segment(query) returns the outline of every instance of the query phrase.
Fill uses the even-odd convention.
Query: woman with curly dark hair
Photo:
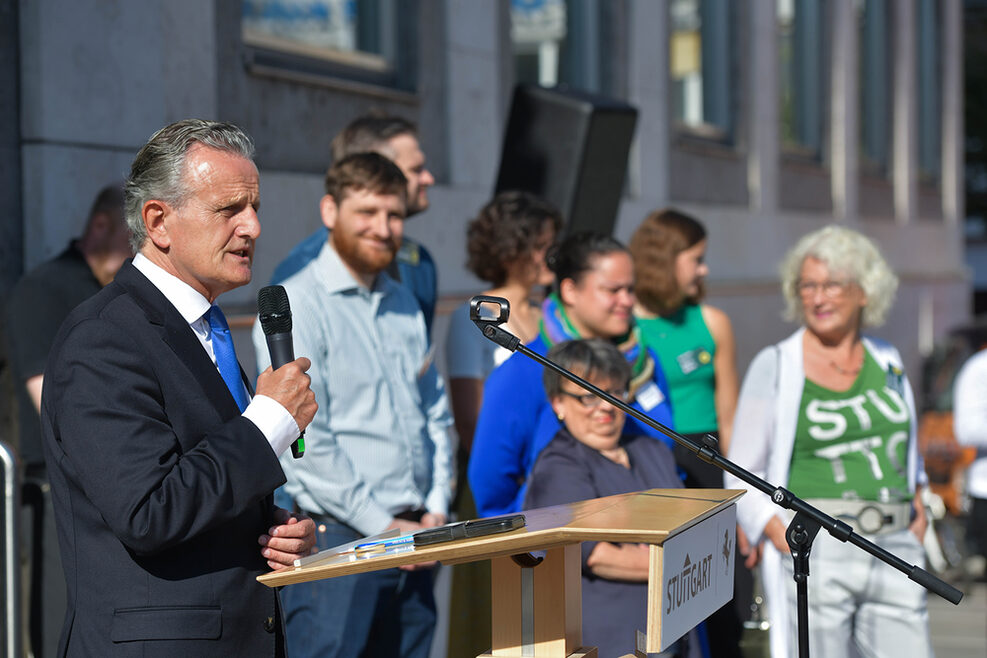
[[[541,316],[539,290],[551,284],[554,278],[545,263],[545,255],[563,224],[561,214],[553,205],[528,192],[509,191],[500,193],[484,206],[467,227],[467,266],[479,279],[489,282],[493,287],[480,294],[506,298],[510,303],[510,318],[504,327],[526,343],[536,336]],[[447,372],[455,424],[462,448],[468,453],[482,400],[483,383],[491,371],[512,353],[483,336],[469,318],[468,302],[453,313],[446,341]]]

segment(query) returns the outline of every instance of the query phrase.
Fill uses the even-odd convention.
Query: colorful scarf
[[[632,377],[629,389],[629,401],[633,401],[636,391],[653,379],[655,370],[654,359],[642,340],[640,329],[636,324],[632,324],[627,334],[614,340],[615,344],[631,364],[632,370]],[[563,304],[557,293],[553,292],[543,302],[539,333],[542,339],[549,348],[558,343],[582,338],[570,320]]]

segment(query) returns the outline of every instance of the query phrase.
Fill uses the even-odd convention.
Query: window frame
[[[670,50],[668,67],[669,111],[675,133],[682,140],[735,146],[737,141],[738,112],[737,105],[739,95],[736,85],[740,78],[738,68],[738,48],[740,37],[737,26],[740,11],[737,3],[730,0],[697,0],[699,20],[699,46],[702,119],[698,124],[684,120],[678,107],[680,98],[676,86],[678,82],[673,73],[674,58],[672,52],[675,31],[672,14],[673,6],[669,3],[669,23],[668,46]]]
[[[943,30],[942,9],[940,3],[935,0],[915,0],[915,54],[917,158],[917,169],[920,182],[934,185],[939,183],[942,172],[942,154],[943,132],[942,128]],[[932,166],[927,166],[931,160]]]
[[[858,16],[860,37],[858,55],[858,106],[860,115],[858,141],[861,171],[865,174],[882,178],[890,177],[893,142],[893,41],[892,20],[894,8],[891,0],[862,0],[859,7],[860,12]],[[874,83],[875,79],[883,81],[883,89]],[[873,11],[868,21],[868,8]]]
[[[537,56],[537,46],[533,44],[520,45],[512,36],[510,40],[511,60],[515,82],[542,86],[548,88],[557,86],[594,94],[606,95],[620,98],[625,95],[625,80],[622,74],[624,68],[620,41],[619,26],[626,12],[625,4],[617,0],[560,0],[566,11],[565,23],[566,35],[555,44],[556,69],[554,83],[520,75],[518,61],[521,56]]]
[[[784,156],[807,162],[825,163],[827,154],[830,69],[827,64],[831,48],[831,13],[825,0],[789,0],[794,8],[791,42],[795,47],[791,56],[792,99],[791,103],[793,140],[786,133],[786,68],[784,60],[784,47],[780,16],[776,28],[778,42],[778,88],[779,148]],[[780,10],[783,0],[778,0],[776,7]],[[813,7],[812,12],[798,10]]]
[[[348,51],[325,49],[251,30],[244,23],[241,2],[240,33],[244,65],[249,73],[304,81],[331,87],[360,88],[386,96],[393,97],[417,93],[417,30],[400,26],[417,25],[418,0],[378,0],[372,12],[378,24],[376,39],[380,42],[380,54],[356,50]],[[397,57],[395,53],[409,53],[410,56]]]

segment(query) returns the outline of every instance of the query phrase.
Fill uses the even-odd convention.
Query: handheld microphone
[[[283,286],[273,285],[262,288],[258,293],[258,311],[261,324],[268,346],[272,368],[276,370],[282,366],[294,360],[292,334],[292,320],[288,296]],[[297,459],[303,456],[305,450],[304,429],[297,439],[291,444],[292,456]]]

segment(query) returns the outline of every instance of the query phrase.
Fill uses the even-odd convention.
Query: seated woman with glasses
[[[926,480],[916,442],[916,413],[912,393],[899,353],[890,343],[863,335],[863,327],[882,325],[892,304],[899,281],[872,242],[857,231],[831,225],[803,237],[782,261],[781,272],[788,317],[804,325],[789,338],[760,352],[751,363],[741,389],[728,457],[773,485],[786,487],[824,512],[850,524],[856,532],[912,564],[922,564],[925,515],[917,490]],[[831,657],[867,655],[877,657],[931,656],[925,590],[864,551],[820,532],[810,554],[809,606],[810,654]],[[751,490],[738,502],[738,521],[753,544],[763,543],[763,577],[771,621],[771,655],[777,658],[794,655],[796,587],[792,577],[793,566],[785,536],[791,513],[773,504],[767,495]],[[742,481],[727,475],[726,488],[747,488]]]
[[[625,413],[547,368],[542,379],[552,408],[563,426],[539,455],[531,472],[523,509],[537,508],[654,488],[678,488],[682,486],[671,450],[662,442],[650,437],[623,434]],[[598,647],[600,656],[614,656],[634,652],[636,630],[646,631],[647,591],[649,552],[647,545],[630,543],[584,542],[582,546],[583,645]],[[617,398],[626,399],[632,366],[610,340],[571,340],[558,344],[549,351],[548,358]]]

